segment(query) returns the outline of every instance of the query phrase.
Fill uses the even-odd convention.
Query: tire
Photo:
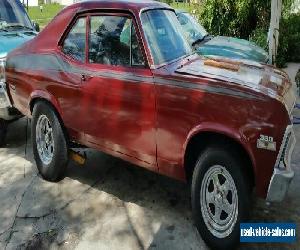
[[[216,146],[214,147],[209,147],[202,152],[196,164],[193,174],[191,190],[191,197],[193,217],[197,228],[200,234],[209,247],[216,249],[233,249],[239,244],[240,230],[240,223],[246,221],[248,218],[251,205],[251,189],[246,175],[242,170],[243,162],[227,150]]]
[[[32,138],[33,150],[34,156],[38,170],[42,177],[47,181],[56,182],[60,180],[64,177],[67,167],[69,161],[68,152],[68,147],[67,140],[65,135],[61,124],[54,110],[51,106],[44,102],[39,102],[34,106],[33,113],[33,117],[31,130]]]
[[[6,121],[2,119],[0,119],[0,147],[1,147],[5,145],[5,141],[7,132],[7,125],[8,125]]]

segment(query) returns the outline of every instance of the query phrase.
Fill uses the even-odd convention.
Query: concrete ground
[[[287,63],[286,67],[287,65],[287,67],[283,69],[289,76],[292,81],[295,82],[295,77],[297,73],[300,68],[300,63]]]
[[[7,140],[8,144],[6,148],[0,149],[0,207],[2,212],[0,216],[0,248],[15,249],[22,248],[35,249],[39,248],[64,249],[135,249],[182,249],[188,246],[192,249],[207,248],[197,233],[191,221],[191,211],[189,203],[189,189],[183,184],[147,171],[110,156],[91,150],[86,150],[89,159],[83,168],[71,162],[68,170],[67,177],[59,183],[50,183],[43,180],[37,173],[31,150],[31,142],[26,143],[26,119],[14,123],[10,128]]]
[[[284,72],[285,70],[287,74],[288,74],[290,78],[293,83],[295,91],[297,91],[295,79],[297,73],[299,69],[300,71],[300,63],[287,63],[286,68],[284,68]]]
[[[68,169],[67,175],[60,183],[50,183],[45,181],[38,175],[32,155],[32,148],[30,140],[26,140],[27,133],[29,139],[29,126],[26,133],[26,118],[14,123],[9,127],[7,145],[0,150],[0,249],[131,249],[208,249],[196,230],[191,219],[190,195],[188,186],[173,180],[134,166],[123,161],[93,150],[85,149],[88,157],[86,165],[82,167],[71,162]],[[291,184],[287,199],[281,204],[271,204],[259,199],[254,199],[251,222],[296,222],[298,227],[297,235],[300,231],[300,153],[300,125],[295,127],[298,141],[293,157],[293,167],[295,171],[295,177]],[[298,235],[297,243],[292,245],[272,244],[247,244],[241,245],[240,249],[300,249],[300,239]],[[300,116],[300,111],[296,111],[296,115]]]
[[[133,249],[208,249],[194,227],[191,217],[191,209],[189,201],[189,186],[131,165],[123,161],[93,150],[86,150],[89,159],[83,168],[71,162],[65,179],[58,183],[50,183],[43,180],[37,173],[31,150],[31,141],[26,142],[26,119],[21,119],[10,127],[7,140],[8,144],[5,148],[0,149],[0,249]],[[280,204],[267,204],[263,200],[255,199],[252,211],[252,221],[262,222],[264,221],[297,222],[300,227],[300,197],[299,193],[300,185],[300,125],[295,129],[298,137],[298,144],[293,157],[293,166],[296,172],[296,176],[292,183],[286,200]],[[292,249],[300,248],[299,236],[297,245],[242,245],[241,249],[251,249],[263,246],[267,249],[281,248]]]

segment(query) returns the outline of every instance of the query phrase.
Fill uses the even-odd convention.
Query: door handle
[[[93,76],[85,75],[87,74],[83,74],[81,75],[81,79],[84,83],[84,81],[87,81],[93,78]]]
[[[87,80],[86,75],[82,74],[81,77],[81,79],[83,82]]]

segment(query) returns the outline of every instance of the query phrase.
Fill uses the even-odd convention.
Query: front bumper
[[[274,202],[278,202],[282,201],[285,197],[289,187],[290,183],[294,176],[294,172],[291,166],[291,159],[292,155],[296,142],[296,138],[293,130],[293,126],[289,125],[286,130],[280,150],[277,159],[272,177],[269,186],[267,196],[267,201]]]

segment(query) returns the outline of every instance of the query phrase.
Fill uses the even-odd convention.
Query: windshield
[[[27,28],[32,28],[32,25],[24,9],[19,0],[1,0],[0,3],[0,30],[2,29],[6,29],[10,27],[16,28],[20,28],[22,26],[29,27]]]
[[[204,27],[194,19],[194,17],[188,13],[184,12],[182,13],[178,13],[177,15],[179,22],[181,25],[190,43],[191,44],[198,40],[202,40],[208,34]]]
[[[172,61],[181,57],[186,56],[192,53],[192,49],[188,43],[185,39],[182,29],[178,21],[174,12],[169,10],[156,9],[154,10],[149,10],[143,13],[141,17],[144,31],[155,65],[160,65]]]

